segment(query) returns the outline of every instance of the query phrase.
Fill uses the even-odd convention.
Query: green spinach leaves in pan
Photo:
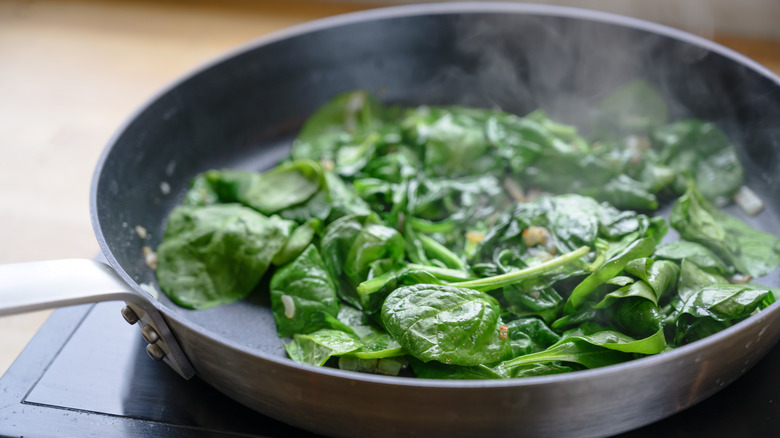
[[[780,265],[780,240],[716,209],[742,186],[743,171],[726,135],[710,122],[688,119],[669,122],[663,99],[647,84],[637,80],[605,100],[588,139],[540,111],[521,117],[500,111],[453,106],[387,107],[363,91],[338,96],[319,109],[303,126],[288,159],[266,172],[211,170],[195,178],[182,206],[174,210],[158,254],[157,277],[163,291],[179,305],[199,309],[243,299],[250,293],[269,293],[277,329],[292,360],[358,371],[459,379],[510,378],[567,372],[614,364],[657,353],[700,339],[744,319],[774,302],[774,290],[744,280],[767,274]],[[652,215],[661,202],[673,202],[669,221]],[[662,243],[671,225],[682,239]]]

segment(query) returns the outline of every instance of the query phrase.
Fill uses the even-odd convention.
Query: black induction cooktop
[[[145,351],[145,343],[135,327],[127,325],[118,313],[124,304],[115,302],[77,306],[55,310],[20,356],[0,380],[0,436],[32,438],[39,437],[310,437],[316,436],[261,415],[233,401],[199,379],[183,380],[168,367],[149,358]],[[776,346],[766,357],[734,383],[700,404],[664,420],[625,434],[620,438],[659,437],[729,437],[740,436],[761,437],[780,436],[780,346]]]

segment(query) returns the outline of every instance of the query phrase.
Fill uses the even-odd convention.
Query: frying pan
[[[393,7],[338,16],[298,26],[242,46],[172,84],[135,113],[110,141],[96,169],[91,194],[91,213],[95,232],[107,264],[84,259],[0,266],[1,314],[100,300],[122,300],[128,303],[122,314],[131,322],[138,320],[152,356],[165,361],[186,378],[196,376],[250,408],[303,429],[330,436],[607,436],[633,429],[681,411],[718,391],[744,373],[774,345],[780,335],[780,304],[775,304],[758,314],[715,335],[667,353],[623,364],[568,374],[499,381],[443,381],[370,375],[299,365],[286,358],[267,305],[247,300],[199,312],[179,308],[157,291],[153,272],[146,266],[141,247],[158,245],[169,213],[181,200],[190,179],[203,170],[227,167],[259,170],[268,168],[285,155],[302,121],[327,99],[343,91],[365,88],[386,102],[405,104],[460,104],[501,108],[521,115],[540,107],[562,122],[582,123],[591,116],[594,104],[619,85],[640,76],[653,84],[667,97],[672,118],[694,116],[716,122],[732,139],[746,168],[747,184],[767,203],[764,213],[748,220],[759,229],[779,231],[780,79],[750,60],[712,42],[673,29],[625,17],[561,7],[494,3],[456,3]],[[759,281],[778,286],[777,272]],[[137,225],[149,231],[145,238],[134,231]]]

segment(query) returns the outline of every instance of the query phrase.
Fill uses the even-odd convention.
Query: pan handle
[[[109,301],[125,301],[127,305],[122,312],[126,320],[131,323],[140,322],[142,334],[149,344],[146,349],[150,356],[156,360],[163,360],[184,378],[189,379],[195,374],[191,365],[160,312],[145,298],[128,286],[111,267],[98,261],[85,259],[56,260],[0,265],[0,316],[81,304]]]

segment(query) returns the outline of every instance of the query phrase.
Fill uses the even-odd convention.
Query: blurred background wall
[[[673,26],[705,36],[725,33],[744,36],[780,38],[780,1],[776,0],[530,0],[526,3],[549,4],[592,9],[630,16]],[[356,0],[366,4],[409,3],[420,3],[415,1],[401,0]]]

